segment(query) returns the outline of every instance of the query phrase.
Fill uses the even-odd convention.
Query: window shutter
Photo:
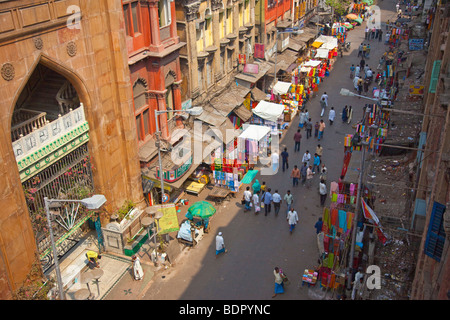
[[[439,262],[441,257],[445,242],[445,232],[443,226],[443,216],[446,208],[444,205],[437,202],[434,202],[429,224],[425,245],[424,251],[425,254]]]
[[[436,91],[438,81],[439,77],[440,70],[441,64],[441,60],[436,60],[435,62],[434,60],[433,67],[430,81],[429,92],[431,93],[435,93]]]

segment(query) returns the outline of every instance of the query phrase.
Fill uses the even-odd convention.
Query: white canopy
[[[260,125],[248,125],[248,127],[240,134],[239,138],[246,139],[256,140],[259,141],[265,137],[271,130],[271,128],[266,126]]]
[[[315,67],[319,65],[323,61],[317,60],[310,60],[306,62],[301,66],[308,67]]]
[[[315,58],[320,58],[327,59],[328,57],[329,51],[328,49],[324,49],[322,48],[323,46],[320,48],[318,48],[316,53]]]
[[[262,100],[258,104],[253,110],[253,113],[258,116],[266,120],[276,122],[279,117],[283,114],[285,108],[284,105],[280,104],[273,103]]]
[[[289,90],[291,86],[291,83],[279,81],[274,85],[273,89],[273,93],[276,94],[280,94],[282,95],[288,93]]]
[[[333,37],[330,39],[319,48],[323,49],[327,49],[331,50],[335,49],[338,45],[338,41],[337,38]]]

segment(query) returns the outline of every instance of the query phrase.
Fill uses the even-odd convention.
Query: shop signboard
[[[259,65],[257,64],[245,64],[243,71],[243,73],[256,74],[260,73],[259,72]]]
[[[424,46],[424,39],[409,39],[409,50],[413,51],[416,50],[422,50]]]
[[[159,210],[157,211],[161,211],[163,213],[163,217],[159,219],[159,229],[158,234],[165,234],[179,230],[179,226],[176,209],[175,204],[171,203],[173,204],[165,204],[161,205]]]
[[[265,48],[264,44],[261,44],[255,43],[254,58],[263,59],[265,58]]]

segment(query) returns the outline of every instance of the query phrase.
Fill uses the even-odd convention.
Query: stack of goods
[[[302,281],[310,285],[315,285],[317,280],[318,274],[318,272],[309,269],[305,269],[302,277]]]

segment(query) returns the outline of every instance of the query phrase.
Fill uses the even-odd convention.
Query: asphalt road
[[[293,233],[289,233],[285,203],[277,218],[273,211],[266,217],[263,212],[256,216],[251,212],[244,212],[238,196],[220,207],[211,224],[212,231],[202,239],[196,248],[184,251],[179,258],[176,266],[156,275],[152,284],[142,298],[144,300],[223,300],[234,299],[259,300],[272,299],[274,284],[273,268],[277,266],[283,269],[291,281],[284,294],[276,296],[276,300],[310,299],[307,287],[298,287],[303,270],[316,264],[318,255],[314,225],[323,210],[319,206],[318,177],[315,177],[311,189],[301,186],[292,188],[289,170],[284,173],[280,170],[275,176],[256,176],[260,181],[264,181],[273,190],[278,189],[282,197],[289,188],[295,197],[295,209],[299,215],[299,221]],[[362,106],[370,101],[355,97],[346,97],[339,94],[341,88],[352,89],[352,82],[349,77],[349,65],[359,63],[357,56],[357,47],[364,39],[364,24],[349,32],[348,39],[352,44],[350,52],[345,52],[343,58],[338,57],[330,74],[320,86],[316,97],[309,101],[307,107],[313,122],[320,120],[319,97],[326,91],[329,97],[329,106],[334,106],[336,113],[335,123],[330,127],[328,120],[328,108],[323,118],[327,125],[323,138],[320,142],[324,149],[322,158],[328,169],[328,183],[338,179],[342,168],[344,135],[353,132],[351,125],[341,123],[341,112],[344,105],[350,105],[354,108],[353,124],[362,118]],[[300,167],[302,154],[308,149],[313,155],[318,142],[316,138],[307,139],[304,130],[300,152],[294,153],[293,138],[299,119],[297,115],[281,143],[288,147],[290,170],[295,163]],[[371,58],[366,61],[375,70],[380,56],[384,53],[385,48],[384,41],[371,40]],[[384,1],[379,3],[382,10],[381,19],[384,33],[384,22],[388,20],[393,21],[395,6],[394,1]],[[215,257],[215,236],[219,230],[223,232],[228,253]]]

